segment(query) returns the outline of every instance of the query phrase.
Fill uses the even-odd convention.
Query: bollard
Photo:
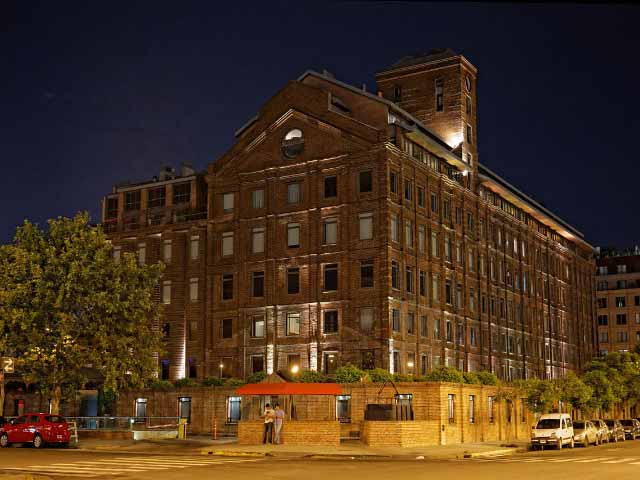
[[[217,416],[214,416],[213,433],[213,439],[216,440],[218,439],[217,428]]]
[[[185,418],[181,418],[179,419],[178,430],[178,439],[186,440],[187,428],[187,419]]]

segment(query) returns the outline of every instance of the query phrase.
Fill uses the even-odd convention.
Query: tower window
[[[472,113],[472,100],[470,95],[467,95],[466,98],[466,114],[470,116]]]
[[[402,90],[400,86],[395,86],[394,89],[394,102],[398,102],[401,101],[402,94]]]
[[[444,83],[442,79],[438,79],[435,83],[436,108],[436,111],[440,112],[444,110],[443,85]]]
[[[473,137],[472,126],[469,124],[467,124],[466,129],[466,138],[468,143],[471,144],[473,143]]]

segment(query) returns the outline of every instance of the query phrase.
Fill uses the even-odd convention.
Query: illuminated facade
[[[593,250],[576,230],[477,161],[476,70],[463,56],[447,50],[404,59],[377,75],[378,95],[345,84],[328,75],[309,71],[285,86],[237,133],[235,146],[207,168],[207,218],[168,230],[206,239],[197,262],[204,295],[193,341],[181,355],[170,353],[171,377],[187,375],[245,377],[254,372],[300,367],[330,373],[347,362],[366,368],[382,367],[400,373],[420,375],[437,365],[451,365],[466,370],[489,369],[504,378],[562,375],[565,371],[579,369],[592,354],[594,306]],[[186,336],[184,325],[175,334]]]
[[[636,345],[640,344],[640,249],[626,250],[627,251],[606,250],[600,251],[597,260],[596,284],[597,292],[597,338],[599,354],[604,355],[614,352],[634,351]]]

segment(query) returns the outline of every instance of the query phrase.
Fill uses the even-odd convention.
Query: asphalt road
[[[313,460],[276,458],[251,458],[172,455],[157,455],[87,452],[70,450],[14,448],[0,450],[0,480],[5,474],[18,479],[15,475],[30,474],[35,478],[50,478],[54,479],[73,478],[164,480],[179,479],[253,480],[257,479],[300,480],[342,480],[364,478],[368,480],[408,478],[431,478],[435,475],[452,475],[456,478],[472,478],[476,480],[491,480],[508,477],[513,480],[566,480],[570,478],[589,479],[631,479],[640,477],[640,440],[596,447],[568,449],[557,451],[532,452],[503,458],[445,460],[432,461],[428,460]]]

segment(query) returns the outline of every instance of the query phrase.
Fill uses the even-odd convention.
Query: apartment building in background
[[[236,132],[236,143],[203,174],[190,171],[170,179],[117,187],[104,201],[104,223],[116,248],[146,252],[141,261],[164,261],[168,241],[171,246],[170,261],[158,295],[166,306],[163,323],[167,348],[159,360],[162,378],[222,376],[248,377],[252,372],[283,370],[296,366],[330,374],[347,362],[367,369],[376,367],[419,376],[439,365],[452,365],[466,371],[489,370],[506,379],[562,376],[567,370],[578,370],[592,356],[594,344],[594,252],[581,233],[481,163],[478,155],[477,70],[465,57],[447,49],[405,58],[377,74],[377,91],[372,93],[341,82],[328,73],[306,72],[286,85]],[[175,201],[176,186],[185,190],[190,183],[188,207]],[[157,199],[164,187],[164,204],[149,199]],[[156,208],[163,220],[151,222]],[[175,216],[182,209],[190,215]]]
[[[596,260],[597,268],[596,276],[597,316],[597,335],[598,351],[600,355],[605,355],[611,352],[621,352],[632,351],[640,342],[640,250],[637,246],[633,249],[622,250],[610,249],[599,249]]]

